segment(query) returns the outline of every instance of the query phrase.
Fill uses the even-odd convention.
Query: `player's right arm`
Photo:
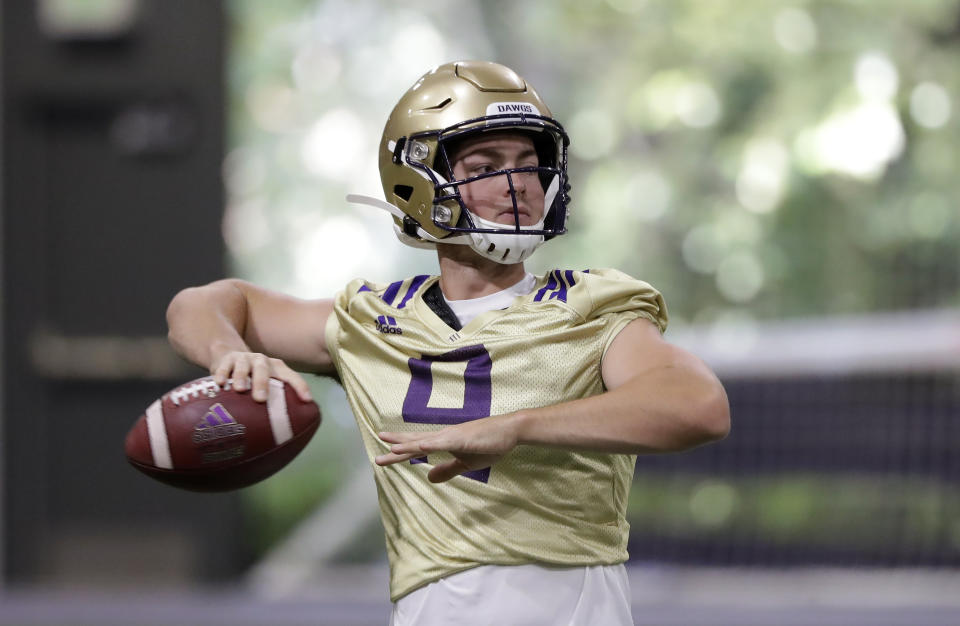
[[[305,300],[268,290],[238,279],[225,279],[203,286],[184,289],[173,298],[167,310],[168,338],[175,350],[186,359],[209,370],[219,385],[233,378],[235,388],[244,389],[247,378],[251,377],[254,399],[266,401],[268,379],[272,377],[288,382],[305,401],[310,398],[309,386],[294,369],[326,375],[336,375],[325,341],[325,325],[334,307],[331,299]]]

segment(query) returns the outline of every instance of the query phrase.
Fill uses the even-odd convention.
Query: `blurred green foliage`
[[[955,0],[911,2],[682,2],[659,0],[403,3],[288,0],[268,3],[232,0],[233,35],[230,78],[232,159],[228,161],[232,232],[255,227],[259,236],[229,237],[238,273],[302,292],[318,288],[301,268],[310,230],[337,216],[361,220],[371,239],[389,241],[389,219],[345,204],[343,194],[358,188],[376,194],[375,147],[386,114],[404,89],[435,62],[464,57],[488,57],[515,67],[533,82],[571,133],[573,196],[571,233],[549,245],[535,259],[536,268],[614,266],[649,280],[664,292],[677,321],[709,322],[730,309],[759,319],[956,305],[960,299],[957,152],[960,136],[955,99],[960,83],[955,61],[960,50],[960,4]],[[313,134],[324,150],[343,153],[356,169],[312,167],[306,146],[323,115],[345,109],[355,116],[360,134],[323,145],[324,132]],[[388,264],[376,266],[379,279],[434,268],[431,255],[395,247]]]
[[[945,489],[942,483],[918,477],[861,475],[834,475],[787,473],[732,479],[690,474],[654,477],[637,475],[627,509],[632,532],[717,545],[738,544],[776,546],[801,545],[811,551],[842,551],[847,554],[891,561],[902,555],[936,560],[936,552],[946,544],[960,551],[960,491]]]
[[[432,254],[404,248],[394,239],[387,214],[345,204],[346,192],[379,195],[375,152],[383,123],[396,100],[428,67],[459,58],[486,58],[512,66],[533,83],[571,134],[571,231],[534,255],[531,270],[614,266],[654,284],[665,294],[674,327],[692,323],[709,325],[725,319],[753,320],[960,305],[959,112],[960,0],[874,1],[777,0],[565,0],[545,1],[227,0],[232,28],[228,82],[230,135],[224,178],[229,193],[224,230],[235,274],[300,296],[330,296],[355,275],[383,281],[436,269]],[[341,475],[366,462],[341,394],[334,385],[317,385],[327,422],[308,454],[283,474],[249,492],[264,548],[339,483]],[[807,496],[813,483],[799,481],[790,494],[767,494],[774,504],[754,518],[772,536],[789,530],[819,499]],[[634,503],[666,497],[640,485]],[[678,503],[668,499],[653,513],[667,520]],[[759,486],[740,493],[739,500],[761,498]]]

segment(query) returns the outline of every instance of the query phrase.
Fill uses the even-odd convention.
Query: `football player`
[[[268,376],[285,380],[308,399],[309,387],[295,369],[337,377],[344,386],[374,471],[390,564],[394,625],[504,624],[633,624],[626,570],[628,527],[625,514],[636,454],[680,451],[725,437],[729,427],[728,401],[720,382],[702,361],[662,339],[668,315],[661,295],[650,285],[612,269],[557,269],[536,277],[523,264],[541,243],[564,234],[568,210],[567,135],[533,88],[511,69],[494,63],[469,61],[443,65],[428,72],[402,97],[387,121],[378,152],[385,199],[350,197],[391,212],[397,237],[409,246],[435,248],[440,272],[379,284],[356,279],[332,299],[299,300],[237,280],[220,281],[178,293],[168,309],[171,342],[182,355],[208,369],[221,384],[231,377],[239,389],[248,377],[254,398],[265,400]],[[599,207],[589,219],[605,219]]]

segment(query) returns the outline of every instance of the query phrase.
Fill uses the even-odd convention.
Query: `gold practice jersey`
[[[421,297],[439,277],[418,276],[384,286],[355,279],[337,297],[326,330],[326,341],[360,429],[369,459],[389,451],[388,445],[377,437],[379,431],[428,431],[471,420],[587,397],[603,392],[600,361],[614,336],[630,321],[642,317],[665,329],[668,317],[661,295],[651,286],[614,270],[555,270],[538,278],[532,293],[516,298],[510,307],[481,314],[458,332],[443,322]],[[431,581],[482,564],[555,564],[565,566],[613,564],[625,561],[628,526],[624,515],[636,457],[629,455],[579,452],[520,445],[490,468],[474,471],[441,484],[432,484],[425,478],[431,465],[451,458],[446,452],[385,467],[373,465],[391,570],[391,596],[394,600]]]

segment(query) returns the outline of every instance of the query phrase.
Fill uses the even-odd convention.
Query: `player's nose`
[[[527,186],[526,178],[524,175],[515,173],[507,173],[502,176],[503,180],[501,182],[502,186],[501,191],[504,196],[509,196],[511,192],[511,189],[518,194],[522,194],[526,192]]]

